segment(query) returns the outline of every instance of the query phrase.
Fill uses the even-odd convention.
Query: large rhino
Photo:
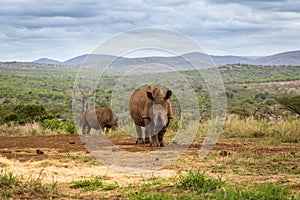
[[[129,110],[131,117],[134,121],[136,129],[138,136],[136,144],[150,143],[150,146],[155,147],[164,146],[163,137],[166,131],[170,121],[172,114],[172,109],[170,101],[170,98],[172,94],[172,90],[168,90],[166,94],[159,88],[153,88],[152,86],[148,86],[148,87],[140,89],[134,92],[131,96],[129,103]],[[145,127],[145,140],[144,140],[142,131],[142,127]],[[149,137],[151,135],[151,143]]]
[[[104,131],[105,127],[107,133],[108,129],[111,129],[115,130],[118,125],[118,119],[117,117],[110,108],[104,108],[94,107],[96,108],[90,109],[88,110],[83,113],[81,117],[80,125],[82,129],[82,134],[85,134],[84,131],[87,126],[87,134],[91,134],[90,133],[91,128],[98,129],[98,130],[101,129]]]

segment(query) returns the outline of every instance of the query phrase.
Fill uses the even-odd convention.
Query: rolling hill
[[[39,59],[31,62],[41,64],[48,64],[59,65],[63,64],[61,62],[53,59],[45,58],[41,58]]]
[[[190,69],[191,66],[185,61],[187,60],[192,61],[197,64],[199,68],[206,67],[212,67],[212,60],[216,66],[220,66],[228,64],[234,64],[238,63],[258,65],[289,65],[300,66],[300,50],[298,51],[293,51],[280,53],[268,56],[257,57],[253,58],[245,56],[244,57],[238,56],[228,55],[224,56],[208,55],[201,53],[197,52],[193,52],[179,56],[167,57],[161,57],[157,56],[153,57],[139,57],[133,58],[119,57],[111,55],[90,54],[86,54],[75,57],[67,60],[63,62],[46,58],[43,58],[33,61],[33,63],[46,64],[56,64],[68,66],[81,66],[82,63],[90,64],[90,63],[102,65],[105,65],[113,61],[117,69],[122,70],[125,66],[140,65],[148,64],[153,63],[158,63],[164,65],[172,65],[176,69],[181,70],[186,69]]]
[[[300,66],[300,51],[289,51],[291,52],[286,52],[275,54],[270,56],[260,57],[253,60],[250,60],[250,64],[270,65],[287,65]]]

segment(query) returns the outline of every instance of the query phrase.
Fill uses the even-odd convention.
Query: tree
[[[87,107],[87,103],[86,105],[87,100],[95,94],[96,90],[91,91],[88,89],[84,89],[80,83],[78,85],[79,92],[80,90],[80,95],[78,96],[76,95],[75,90],[74,88],[73,92],[74,96],[77,101],[81,102],[81,115],[84,111],[85,107]]]
[[[279,98],[277,100],[282,106],[291,111],[299,115],[300,115],[300,95],[296,95],[298,96],[289,97],[285,97]]]

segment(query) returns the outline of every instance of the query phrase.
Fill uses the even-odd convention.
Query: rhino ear
[[[147,92],[147,96],[150,100],[154,100],[154,98],[152,92],[148,91]]]
[[[166,94],[166,100],[170,99],[170,98],[172,95],[172,91],[170,90],[168,90]]]

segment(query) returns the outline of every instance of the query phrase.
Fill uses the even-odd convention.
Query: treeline
[[[28,123],[40,123],[44,129],[59,130],[63,130],[70,134],[76,134],[76,129],[75,125],[73,121],[68,119],[63,120],[59,119],[59,116],[56,110],[48,110],[44,105],[38,104],[25,104],[22,102],[18,101],[16,102],[11,102],[5,105],[0,107],[0,125],[13,123],[15,125],[24,125]]]
[[[72,68],[46,68],[48,69],[30,67],[14,68],[6,67],[4,71],[0,71],[0,80],[1,84],[0,89],[0,124],[11,122],[20,124],[29,123],[36,121],[48,126],[58,127],[68,121],[72,119],[72,95],[76,70]],[[257,119],[275,118],[291,114],[298,115],[288,105],[284,105],[284,101],[280,101],[281,98],[291,98],[299,94],[299,82],[284,84],[279,83],[266,84],[263,82],[276,81],[300,80],[300,66],[254,66],[241,64],[237,64],[233,67],[227,66],[218,68],[223,79],[225,87],[227,100],[227,112],[236,114],[243,118],[251,116]],[[209,91],[205,84],[204,80],[198,78],[201,72],[189,71],[183,71],[181,72],[167,72],[170,73],[182,73],[189,81],[197,97],[200,110],[208,119],[211,105]],[[110,101],[115,84],[120,75],[118,77],[112,72],[107,75],[104,82],[99,83],[98,88],[95,93],[95,103],[100,106],[110,106]],[[114,102],[116,112],[123,112],[128,105],[128,102]],[[164,73],[160,73],[156,75],[164,77]],[[293,98],[291,105],[295,104]],[[93,106],[91,102],[87,106]],[[178,104],[175,109],[181,107]],[[180,90],[183,88],[172,88]],[[26,113],[29,117],[24,117]],[[33,112],[26,111],[27,109]]]

